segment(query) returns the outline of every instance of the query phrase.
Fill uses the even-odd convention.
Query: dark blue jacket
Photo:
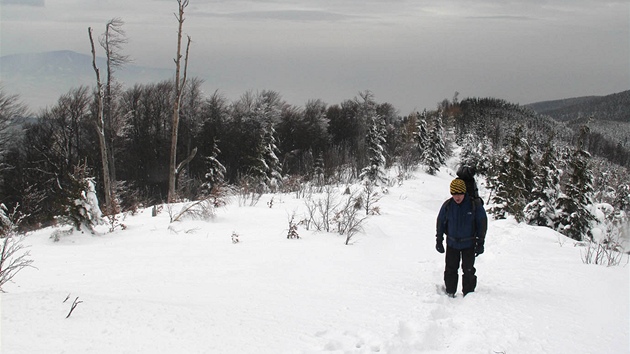
[[[438,242],[442,242],[445,234],[447,236],[447,245],[452,248],[459,249],[465,249],[475,247],[475,245],[479,245],[483,246],[487,229],[487,216],[482,202],[478,199],[474,200],[466,194],[464,199],[461,204],[457,204],[452,198],[448,199],[442,206],[438,215],[436,230],[437,230],[436,237]]]

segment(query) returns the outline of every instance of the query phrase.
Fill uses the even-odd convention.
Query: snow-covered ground
[[[391,187],[378,203],[380,214],[368,217],[363,232],[355,236],[347,247],[343,235],[297,229],[301,239],[287,239],[288,219],[295,212],[298,219],[304,215],[305,201],[292,195],[265,195],[256,206],[239,206],[236,201],[219,210],[211,221],[187,220],[170,224],[166,208],[153,218],[150,208],[123,221],[128,229],[108,233],[106,225],[99,228],[97,235],[75,233],[54,242],[49,238],[55,229],[47,228],[26,237],[36,269],[28,268],[19,273],[1,296],[1,353],[486,353],[629,353],[629,266],[608,267],[582,264],[580,246],[549,229],[517,224],[512,220],[490,221],[485,253],[477,258],[478,285],[476,293],[451,299],[441,294],[444,260],[435,250],[435,219],[441,203],[449,197],[448,188],[453,173],[445,168],[435,177],[419,172],[401,186]],[[82,301],[66,319],[74,300]],[[238,233],[240,243],[232,243],[232,232]],[[273,207],[266,205],[273,197]]]

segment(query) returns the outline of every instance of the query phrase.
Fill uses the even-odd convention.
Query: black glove
[[[440,253],[444,253],[445,251],[442,241],[438,240],[436,243],[436,250]]]
[[[475,248],[475,257],[479,256],[479,255],[484,253],[484,245],[482,244],[477,244]]]

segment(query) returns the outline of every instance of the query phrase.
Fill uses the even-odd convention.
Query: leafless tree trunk
[[[122,46],[127,43],[124,30],[122,28],[125,22],[118,18],[114,18],[107,22],[105,31],[99,41],[106,54],[107,75],[106,80],[103,106],[106,138],[108,151],[111,184],[115,185],[116,175],[114,151],[115,151],[114,142],[115,132],[112,84],[113,86],[113,74],[116,69],[131,61],[128,55],[122,55]]]
[[[92,58],[92,64],[96,75],[97,87],[97,108],[96,125],[101,157],[103,172],[103,180],[105,199],[105,214],[109,215],[115,212],[113,209],[113,202],[109,168],[108,149],[107,149],[104,126],[103,101],[104,92],[100,77],[100,71],[96,64],[96,56],[94,43],[92,35],[92,30],[90,26],[88,29],[88,33],[91,46]]]
[[[173,115],[169,172],[169,179],[168,202],[174,202],[176,199],[177,163],[177,147],[179,120],[179,114],[182,94],[185,85],[189,50],[191,39],[189,35],[187,45],[184,62],[183,78],[181,78],[181,53],[182,31],[184,20],[184,9],[189,5],[189,0],[178,0],[178,13],[175,14],[178,24],[177,54],[174,60],[176,65],[175,82],[175,91],[173,107]]]

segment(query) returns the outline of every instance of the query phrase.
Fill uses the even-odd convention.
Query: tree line
[[[282,185],[282,176],[298,176],[309,180],[319,171],[328,178],[342,171],[355,179],[370,162],[366,138],[372,126],[377,125],[382,136],[378,146],[382,146],[383,165],[391,166],[404,149],[413,150],[415,126],[406,124],[390,103],[377,103],[369,90],[338,104],[328,105],[320,100],[310,100],[303,107],[289,106],[276,91],[248,92],[234,102],[230,102],[217,92],[205,98],[200,89],[201,81],[193,78],[185,86],[181,103],[177,151],[179,161],[183,160],[196,150],[196,154],[178,176],[177,195],[179,200],[199,198],[209,177],[208,171],[217,167],[211,163],[219,160],[225,183],[237,185],[253,178],[271,190]],[[78,87],[61,96],[56,104],[44,110],[4,139],[2,177],[0,181],[1,201],[8,206],[19,205],[29,224],[50,224],[68,202],[76,173],[94,178],[100,200],[104,196],[99,131],[94,125],[98,109],[98,91],[88,87]],[[167,200],[170,135],[172,131],[171,106],[174,89],[172,80],[128,88],[114,87],[108,123],[104,125],[109,148],[110,177],[115,187],[115,195],[121,211],[137,203],[149,205]],[[19,106],[12,110],[6,109],[2,115],[17,117],[26,112]],[[18,103],[17,97],[2,92],[4,99]]]
[[[226,185],[266,192],[285,191],[300,183],[348,183],[361,178],[380,185],[388,183],[384,170],[394,167],[402,178],[418,167],[435,174],[457,146],[461,147],[461,163],[475,166],[487,178],[493,214],[500,219],[512,214],[518,220],[563,231],[578,240],[589,236],[588,225],[594,218],[589,208],[595,203],[609,203],[619,214],[630,206],[625,168],[593,157],[586,150],[589,131],[585,125],[579,137],[563,124],[502,100],[473,98],[440,102],[435,110],[400,116],[391,104],[378,102],[370,91],[360,92],[357,97],[330,105],[320,100],[310,100],[302,107],[290,105],[276,91],[247,92],[232,103],[216,91],[207,98],[202,92],[200,79],[192,78],[183,89],[177,150],[180,161],[193,155],[177,178],[177,200],[197,200],[206,196],[217,186]],[[19,97],[0,92],[0,140],[2,168],[0,182],[1,201],[8,209],[19,207],[24,226],[35,227],[57,223],[61,215],[73,215],[76,201],[87,190],[86,180],[92,181],[100,201],[104,195],[101,156],[94,116],[98,115],[98,90],[80,86],[61,96],[56,104],[44,110],[17,129],[9,123],[27,112],[27,108],[19,103]],[[172,80],[136,86],[126,89],[115,86],[106,132],[110,150],[110,176],[114,186],[115,213],[168,201],[168,168],[172,126],[171,99],[175,91]]]

